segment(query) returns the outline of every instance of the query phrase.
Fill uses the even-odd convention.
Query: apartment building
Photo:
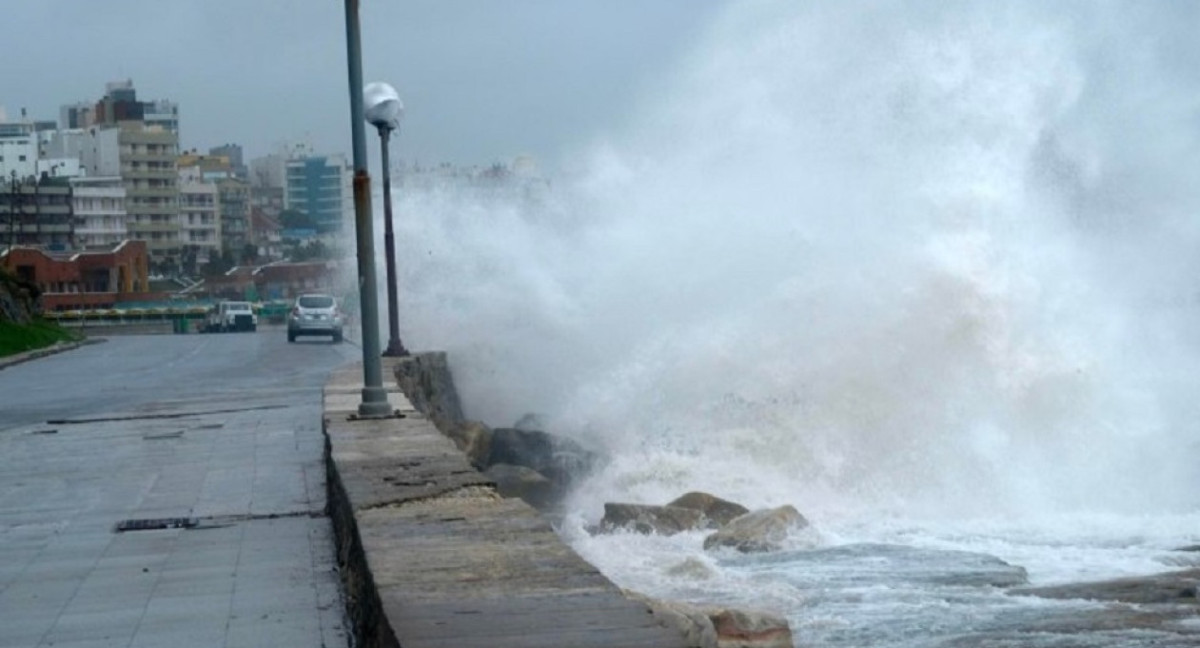
[[[33,123],[28,121],[14,122],[0,121],[0,181],[11,181],[14,177],[19,180],[35,176],[38,156],[37,139]]]
[[[319,234],[325,236],[342,234],[353,221],[353,198],[351,188],[352,175],[350,166],[343,154],[331,155],[308,155],[291,159],[286,162],[284,199],[286,208],[304,212],[312,218]]]
[[[86,250],[111,249],[129,236],[126,227],[126,191],[121,177],[76,177],[70,179],[74,209],[76,247]]]
[[[222,227],[218,185],[205,179],[199,166],[191,166],[179,168],[179,207],[180,239],[183,257],[191,258],[194,254],[194,263],[202,265],[222,254]],[[190,261],[183,265],[191,265]]]
[[[126,191],[127,231],[129,238],[145,241],[148,247],[152,267],[164,272],[179,266],[181,250],[180,225],[178,217],[178,176],[176,166],[178,143],[176,134],[156,126],[148,126],[140,121],[122,121],[116,126],[89,128],[87,141],[81,151],[81,162],[91,176],[121,176]]]
[[[36,181],[32,177],[14,182],[10,177],[9,182],[0,183],[0,237],[3,247],[24,246],[41,246],[53,250],[65,250],[73,247],[75,234],[71,187],[65,178],[42,177]]]
[[[239,261],[246,246],[253,239],[250,227],[250,212],[251,196],[249,183],[235,177],[229,177],[217,181],[220,208],[222,245],[224,249],[230,250]]]

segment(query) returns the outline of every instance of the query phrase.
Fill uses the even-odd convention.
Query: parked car
[[[257,316],[254,312],[250,303],[243,301],[222,301],[209,310],[204,327],[205,332],[255,331],[257,327]]]
[[[330,335],[335,343],[342,342],[344,317],[337,307],[336,301],[332,296],[324,294],[304,294],[296,299],[288,318],[288,342],[294,342],[298,336]]]

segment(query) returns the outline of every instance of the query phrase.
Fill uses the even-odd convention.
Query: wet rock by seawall
[[[1190,569],[1149,575],[1106,580],[1102,581],[1013,589],[1010,594],[1057,599],[1080,599],[1098,601],[1114,601],[1139,604],[1171,604],[1194,605],[1200,604],[1197,594],[1200,583],[1200,569]]]
[[[740,516],[750,512],[746,507],[705,492],[691,491],[667,503],[667,506],[687,508],[700,511],[713,528],[725,525]]]
[[[808,526],[808,521],[791,504],[775,508],[755,511],[737,517],[704,540],[705,550],[723,547],[732,548],[746,553],[776,551],[782,548],[790,531],[803,529]]]
[[[647,534],[670,535],[703,527],[704,517],[702,513],[694,509],[670,506],[662,506],[626,503],[605,503],[604,508],[605,512],[600,524],[601,531],[611,531],[624,529]]]
[[[787,619],[780,615],[765,611],[694,605],[686,602],[655,599],[633,592],[626,591],[627,596],[644,602],[648,605],[659,622],[682,633],[691,648],[793,648],[793,635]]]

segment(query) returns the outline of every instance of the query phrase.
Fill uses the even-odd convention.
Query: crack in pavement
[[[104,422],[132,421],[162,419],[173,419],[218,414],[280,409],[287,409],[289,405],[279,404],[248,407],[220,409],[214,410],[179,412],[167,413],[113,416],[90,418],[64,419],[51,419],[46,421],[46,425],[68,425]]]
[[[315,519],[329,517],[323,509],[309,509],[276,513],[217,515],[177,518],[133,519],[121,521],[114,527],[114,531],[120,533],[173,529],[192,530],[200,530],[226,528],[242,522],[278,519],[306,518]]]

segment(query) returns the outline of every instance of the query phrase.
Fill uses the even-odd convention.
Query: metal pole
[[[35,245],[39,246],[43,244],[41,240],[41,225],[40,202],[40,179],[36,174],[36,169],[35,167],[34,186],[34,212],[35,234]]]
[[[366,150],[363,114],[363,89],[361,65],[361,50],[357,0],[345,0],[348,69],[352,131],[354,174],[353,182],[361,317],[364,384],[358,415],[364,418],[378,418],[390,416],[392,412],[382,382],[382,367],[380,358],[379,325],[373,245],[373,228],[370,198],[370,181],[366,166]]]
[[[389,153],[389,137],[392,129],[385,127],[379,127],[381,144],[383,172],[383,196],[384,206],[386,270],[389,325],[389,339],[388,346],[383,355],[393,357],[401,357],[410,355],[401,342],[398,326],[398,314],[397,279],[396,275],[392,210]]]
[[[17,179],[17,173],[15,169],[11,171],[10,189],[9,220],[9,252],[8,257],[11,258],[13,247],[15,243],[15,221],[18,198]]]

